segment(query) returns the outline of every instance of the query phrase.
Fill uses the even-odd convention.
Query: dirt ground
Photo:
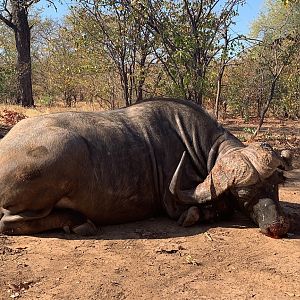
[[[299,171],[294,171],[291,177],[299,177],[280,188],[280,198],[286,210],[293,215],[296,225],[293,231],[284,239],[272,239],[261,234],[248,219],[237,213],[231,221],[181,228],[173,221],[162,217],[129,224],[103,227],[97,236],[89,238],[83,238],[58,232],[47,233],[36,236],[9,237],[0,235],[0,299],[93,299],[280,299],[300,299],[300,192]],[[291,148],[295,153],[294,168],[300,168],[299,151],[299,122],[269,120],[259,138],[267,140],[277,148]],[[246,139],[252,125],[243,123],[238,120],[228,120],[224,123],[238,136]]]

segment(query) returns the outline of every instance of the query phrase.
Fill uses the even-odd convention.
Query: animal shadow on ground
[[[235,212],[230,220],[222,221],[217,221],[213,223],[202,223],[189,227],[183,227],[178,225],[174,220],[161,216],[140,221],[116,225],[106,225],[101,227],[97,235],[93,236],[80,236],[73,234],[66,234],[59,231],[52,231],[34,235],[40,238],[55,238],[71,240],[116,240],[139,239],[160,239],[182,237],[192,236],[204,233],[210,229],[215,227],[224,228],[236,228],[240,229],[255,228],[256,226],[245,216],[239,212]],[[292,227],[288,238],[300,239],[300,204],[285,202],[281,202],[285,211],[292,217]]]
[[[297,237],[300,238],[300,204],[298,203],[294,203],[282,201],[280,202],[284,210],[289,216],[291,224],[290,232],[299,236]]]

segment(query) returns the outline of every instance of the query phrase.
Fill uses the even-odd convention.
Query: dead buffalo
[[[51,114],[22,120],[0,141],[0,203],[2,217],[0,223],[0,232],[6,234],[31,234],[51,229],[60,228],[81,234],[94,234],[96,225],[120,223],[143,219],[161,212],[185,225],[192,225],[205,217],[206,205],[221,202],[226,211],[228,199],[238,205],[240,209],[258,225],[263,233],[275,237],[283,236],[288,232],[289,223],[279,204],[278,197],[278,184],[282,179],[278,168],[285,166],[285,158],[275,153],[268,144],[253,144],[246,147],[235,137],[209,116],[205,111],[195,104],[187,101],[154,99],[128,108],[106,112],[72,112]]]

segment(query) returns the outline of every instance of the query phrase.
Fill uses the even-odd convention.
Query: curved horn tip
[[[184,151],[181,158],[179,163],[175,171],[169,186],[169,189],[172,195],[176,195],[176,191],[179,189],[180,185],[180,183],[182,171],[186,156],[186,151]]]

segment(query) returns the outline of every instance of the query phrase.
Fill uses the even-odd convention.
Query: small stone
[[[20,293],[16,292],[14,293],[11,295],[10,294],[10,298],[16,298],[20,296]]]

